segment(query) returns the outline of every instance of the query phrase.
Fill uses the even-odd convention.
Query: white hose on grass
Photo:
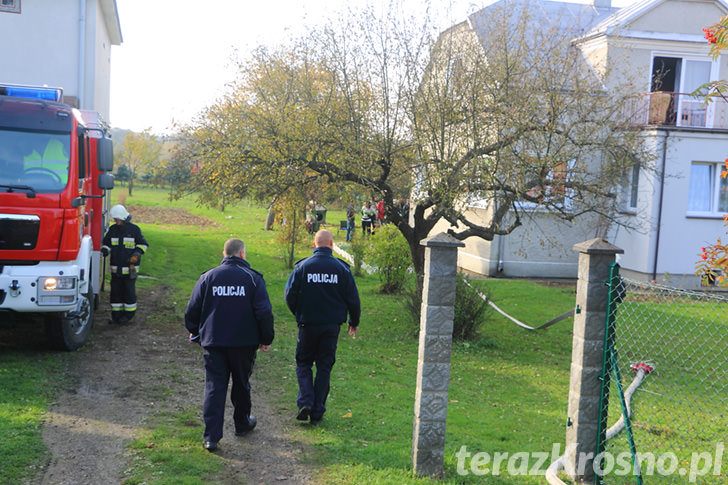
[[[645,376],[654,370],[654,366],[644,363],[632,364],[632,367],[637,373],[631,384],[624,393],[625,403],[627,410],[627,416],[631,416],[632,412],[631,405],[631,397],[643,381]],[[554,485],[568,485],[558,477],[558,471],[564,468],[564,461],[565,455],[561,455],[546,469],[545,477],[549,484]],[[624,429],[625,425],[624,420],[624,415],[621,415],[619,419],[606,431],[606,441],[612,438]]]
[[[532,327],[523,323],[511,316],[501,309],[491,300],[474,288],[466,279],[462,280],[470,287],[490,306],[499,313],[517,325],[527,330],[533,331],[547,328],[554,324],[571,316],[575,313],[574,309],[569,310],[549,321],[537,327]]]

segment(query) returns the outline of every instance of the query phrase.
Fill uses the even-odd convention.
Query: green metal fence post
[[[623,389],[617,356],[616,341],[616,322],[617,306],[621,301],[623,290],[619,287],[623,284],[619,273],[620,265],[615,262],[610,265],[610,274],[609,279],[605,284],[609,287],[605,323],[605,332],[603,358],[603,365],[601,379],[602,387],[600,393],[600,417],[598,425],[598,439],[595,454],[595,458],[602,456],[606,448],[606,436],[608,416],[610,384],[611,384],[610,375],[613,373],[617,390],[633,463],[634,471],[638,485],[642,485],[642,479],[639,464],[637,460],[636,449],[629,415]],[[595,472],[594,483],[598,485],[602,483],[603,476]]]
[[[602,359],[602,370],[600,378],[601,384],[599,404],[599,416],[597,432],[597,440],[595,453],[595,457],[603,456],[606,445],[606,433],[608,418],[610,379],[613,361],[611,357],[614,344],[614,323],[617,292],[615,282],[619,280],[619,264],[615,262],[610,264],[610,270],[609,279],[603,283],[609,288],[605,316],[604,341]],[[602,476],[595,472],[594,479],[595,485],[600,485],[602,482]]]

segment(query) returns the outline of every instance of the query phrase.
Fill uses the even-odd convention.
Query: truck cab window
[[[65,187],[69,179],[70,151],[70,137],[58,134],[18,131],[10,131],[2,130],[0,134],[0,164],[3,168],[0,177],[1,183],[23,185],[31,187],[38,193],[60,193]]]

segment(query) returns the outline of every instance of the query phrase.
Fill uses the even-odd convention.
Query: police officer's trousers
[[[205,393],[203,409],[203,414],[205,429],[203,437],[205,441],[219,442],[223,435],[224,411],[229,379],[232,374],[231,401],[234,407],[234,412],[233,416],[236,430],[241,430],[248,426],[251,407],[251,399],[249,379],[252,373],[256,355],[257,346],[247,346],[243,347],[204,347],[203,356],[205,368]]]
[[[323,325],[308,324],[299,326],[298,339],[296,353],[296,360],[297,366],[296,371],[299,387],[297,402],[298,408],[311,407],[310,417],[314,420],[320,420],[326,409],[325,404],[329,391],[330,377],[332,368],[335,362],[335,357],[340,329],[340,324],[331,324]],[[314,380],[312,367],[316,363],[316,375]]]

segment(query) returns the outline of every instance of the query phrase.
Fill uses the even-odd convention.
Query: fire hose
[[[654,366],[644,362],[631,364],[631,367],[636,373],[635,377],[630,385],[625,391],[624,395],[627,414],[628,418],[632,414],[631,403],[631,398],[633,394],[641,384],[646,376],[654,370]],[[561,455],[546,469],[545,477],[549,484],[554,485],[568,485],[558,477],[558,471],[564,468],[564,463],[565,455]],[[621,415],[618,421],[607,429],[605,438],[606,442],[615,436],[624,429],[625,425],[624,419],[624,415]]]

